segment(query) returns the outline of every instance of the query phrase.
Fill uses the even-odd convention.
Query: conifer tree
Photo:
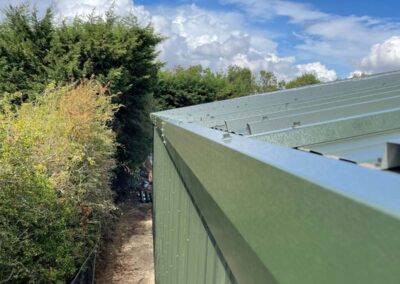
[[[40,20],[35,9],[31,10],[28,5],[11,6],[7,9],[0,27],[0,96],[4,97],[4,93],[13,93],[18,91],[21,95],[10,96],[17,103],[35,96],[43,91],[47,84],[53,82],[60,85],[94,77],[101,82],[109,85],[110,92],[117,94],[114,103],[121,105],[113,125],[119,145],[117,156],[119,163],[116,171],[115,188],[122,193],[130,185],[131,173],[135,167],[143,161],[150,151],[151,139],[151,125],[149,119],[150,101],[157,78],[157,72],[162,64],[156,62],[156,46],[163,39],[154,33],[150,26],[141,27],[134,16],[123,18],[117,17],[111,9],[104,17],[92,15],[86,18],[77,18],[72,21],[65,21],[60,25],[55,25],[52,9],[48,9]]]

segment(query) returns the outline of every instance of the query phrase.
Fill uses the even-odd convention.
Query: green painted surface
[[[164,146],[157,133],[155,133],[154,137],[154,211],[155,241],[155,261],[156,283],[186,284],[207,283],[223,284],[231,282],[211,241],[179,175]]]
[[[265,142],[277,144],[290,147],[300,147],[306,145],[321,143],[364,135],[398,129],[400,125],[400,109],[387,111],[363,116],[354,117],[350,119],[345,119],[332,121],[311,125],[295,127],[289,131],[280,131],[269,133],[264,133],[253,135],[251,137]]]
[[[227,125],[228,129],[233,131],[246,128],[246,124],[250,122],[254,122],[297,114],[315,111],[323,109],[329,109],[346,105],[356,104],[379,99],[385,100],[389,98],[394,98],[400,96],[399,85],[395,88],[391,87],[388,91],[387,87],[378,92],[375,90],[369,90],[366,92],[358,93],[349,95],[347,94],[339,96],[333,96],[318,98],[312,98],[305,102],[304,101],[288,103],[283,102],[276,105],[267,104],[265,107],[261,105],[251,110],[243,111],[232,111],[232,113],[224,115],[225,124]],[[213,124],[210,120],[210,127]]]
[[[339,101],[348,98],[363,98],[367,99],[372,95],[375,97],[388,97],[399,92],[400,84],[400,72],[394,72],[392,73],[380,74],[363,78],[333,82],[280,91],[259,95],[248,96],[229,100],[165,111],[157,114],[172,117],[177,120],[189,122],[194,122],[209,127],[216,125],[224,125],[225,120],[240,118],[250,117],[256,114],[262,115],[279,111],[291,110],[310,105],[319,104],[325,102]]]
[[[400,71],[358,79],[342,81],[252,96],[162,112],[152,115],[155,128],[155,195],[156,267],[157,283],[281,283],[285,284],[342,283],[400,283],[400,175],[390,172],[373,170],[350,163],[288,148],[317,145],[327,145],[334,152],[339,149],[349,152],[340,142],[349,141],[357,152],[362,148],[362,156],[372,157],[372,162],[377,159],[373,137],[379,134],[379,143],[386,146],[387,133],[398,132],[400,117]],[[214,127],[223,131],[227,129],[255,134],[244,137],[232,135],[206,127]]]
[[[338,120],[342,120],[355,117],[369,113],[375,113],[384,112],[390,110],[400,110],[400,97],[397,97],[388,99],[371,101],[355,104],[351,104],[342,106],[326,108],[322,108],[318,110],[314,110],[309,112],[304,112],[296,113],[295,110],[292,114],[281,117],[278,117],[258,122],[248,123],[250,129],[252,134],[291,128],[297,123],[301,125],[308,125],[330,121]]]
[[[192,125],[176,125],[165,122],[162,126],[167,148],[176,165],[164,163],[164,167],[178,169],[202,214],[214,239],[236,280],[240,283],[399,283],[400,279],[400,237],[399,205],[391,212],[391,198],[400,201],[400,194],[390,190],[394,184],[400,184],[400,176],[379,172],[289,149],[275,148],[258,154],[269,155],[268,159],[257,159],[250,148],[239,152],[238,147],[257,146],[256,141],[246,144],[248,139],[239,137],[223,141],[216,131],[206,130],[200,135],[198,129],[191,131]],[[189,248],[188,271],[194,271],[192,265],[206,270],[208,266],[200,263],[205,256],[199,253],[205,247],[196,239],[190,242],[200,249]],[[336,169],[343,181],[332,180],[328,169]],[[379,192],[388,198],[381,205],[373,203]],[[188,231],[199,233],[190,226],[200,223],[191,219]],[[377,179],[386,181],[382,188],[378,187]],[[303,162],[304,169],[295,167]],[[314,173],[310,161],[317,167]],[[362,181],[371,176],[371,182]],[[362,189],[366,194],[364,199]]]

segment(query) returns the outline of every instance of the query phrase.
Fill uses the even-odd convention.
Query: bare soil
[[[110,242],[106,245],[104,250],[100,255],[96,270],[96,283],[101,284],[111,284],[115,283],[130,284],[154,284],[153,240],[152,231],[152,203],[143,204],[136,201],[127,201],[120,205],[121,214]]]

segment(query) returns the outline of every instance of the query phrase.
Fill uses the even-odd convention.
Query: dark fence
[[[71,283],[72,284],[85,284],[94,283],[95,281],[96,255],[97,257],[97,245],[91,252],[86,259],[78,271]]]

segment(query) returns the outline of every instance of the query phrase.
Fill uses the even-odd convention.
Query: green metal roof
[[[400,175],[393,171],[384,171],[399,166],[400,106],[400,71],[357,79],[347,80],[258,95],[156,113],[152,115],[155,131],[155,167],[154,174],[156,283],[206,283],[244,283],[394,283],[400,283],[400,271],[397,266],[400,261]]]
[[[157,115],[177,121],[193,123],[231,133],[245,136],[267,142],[304,150],[340,160],[350,161],[365,166],[382,169],[394,167],[399,162],[383,163],[386,156],[390,154],[392,159],[400,160],[396,146],[399,142],[400,126],[400,72],[391,72],[362,78],[351,79],[287,90],[255,95],[157,113]]]
[[[305,146],[299,148],[300,150],[323,155],[330,158],[343,160],[355,163],[360,165],[377,169],[383,169],[394,168],[400,166],[398,159],[390,164],[384,164],[384,156],[391,153],[388,153],[390,145],[395,144],[400,144],[400,129],[395,129],[397,130],[385,131],[354,137]]]

